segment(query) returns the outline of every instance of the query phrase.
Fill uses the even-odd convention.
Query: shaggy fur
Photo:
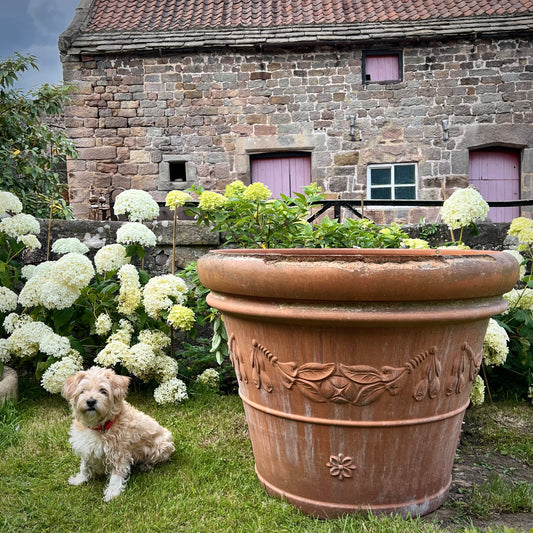
[[[125,401],[130,377],[117,375],[112,370],[96,367],[86,371],[81,371],[67,379],[64,385],[62,395],[69,401],[73,411],[74,418],[70,433],[70,442],[74,451],[81,459],[80,470],[78,474],[69,478],[70,485],[80,485],[95,475],[104,473],[110,476],[104,492],[104,500],[109,501],[124,491],[132,466],[137,465],[143,470],[148,470],[158,463],[168,460],[174,449],[171,432],[162,427],[151,417],[139,411]]]

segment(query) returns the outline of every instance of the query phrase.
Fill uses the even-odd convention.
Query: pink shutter
[[[290,196],[295,192],[303,192],[303,187],[311,183],[311,171],[310,156],[305,155],[301,156],[285,156],[275,157],[253,158],[251,162],[251,182],[261,182],[269,187],[274,198],[278,198],[282,194]]]
[[[519,152],[512,150],[479,150],[470,152],[469,163],[469,182],[477,188],[486,201],[503,201],[518,200],[520,196],[520,185]],[[489,210],[488,217],[493,222],[509,222],[520,215],[520,207],[494,207]]]
[[[365,73],[367,77],[366,79],[371,82],[399,80],[399,70],[398,55],[394,54],[386,55],[366,56],[365,61]]]

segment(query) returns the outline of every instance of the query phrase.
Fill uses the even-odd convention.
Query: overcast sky
[[[15,52],[25,55],[30,54],[38,57],[37,61],[39,70],[30,70],[22,75],[17,86],[25,91],[45,83],[58,83],[62,81],[62,72],[57,43],[59,35],[68,27],[73,18],[79,0],[0,0],[0,59],[4,60]]]

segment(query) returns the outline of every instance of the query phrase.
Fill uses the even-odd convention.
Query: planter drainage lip
[[[451,475],[448,483],[443,488],[433,495],[413,501],[379,505],[374,503],[353,505],[319,501],[302,497],[279,489],[272,485],[261,476],[256,465],[255,469],[258,479],[269,495],[277,497],[287,501],[301,510],[318,518],[332,519],[357,512],[369,512],[381,514],[394,514],[398,513],[405,517],[410,516],[420,516],[432,512],[441,506],[445,501],[448,495],[452,480]]]
[[[473,250],[339,249],[235,249],[213,250],[199,259],[198,270],[201,282],[212,291],[233,295],[273,299],[350,302],[439,301],[499,297],[513,288],[518,278],[519,264],[513,256],[504,252]]]

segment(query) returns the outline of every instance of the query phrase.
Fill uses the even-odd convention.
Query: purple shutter
[[[365,59],[365,73],[367,77],[366,79],[371,82],[399,80],[399,60],[398,55],[394,54],[390,55],[377,55],[375,56],[367,55]]]
[[[469,182],[477,188],[487,202],[494,201],[503,201],[518,200],[520,196],[520,189],[519,152],[512,150],[499,150],[485,150],[471,151],[469,159]],[[509,222],[520,215],[520,207],[494,207],[489,210],[488,217],[493,222]]]
[[[261,182],[269,187],[274,198],[278,198],[282,194],[290,196],[295,192],[303,193],[303,187],[311,183],[311,169],[310,156],[306,155],[302,156],[287,156],[258,158],[253,158],[251,162],[251,182]]]

